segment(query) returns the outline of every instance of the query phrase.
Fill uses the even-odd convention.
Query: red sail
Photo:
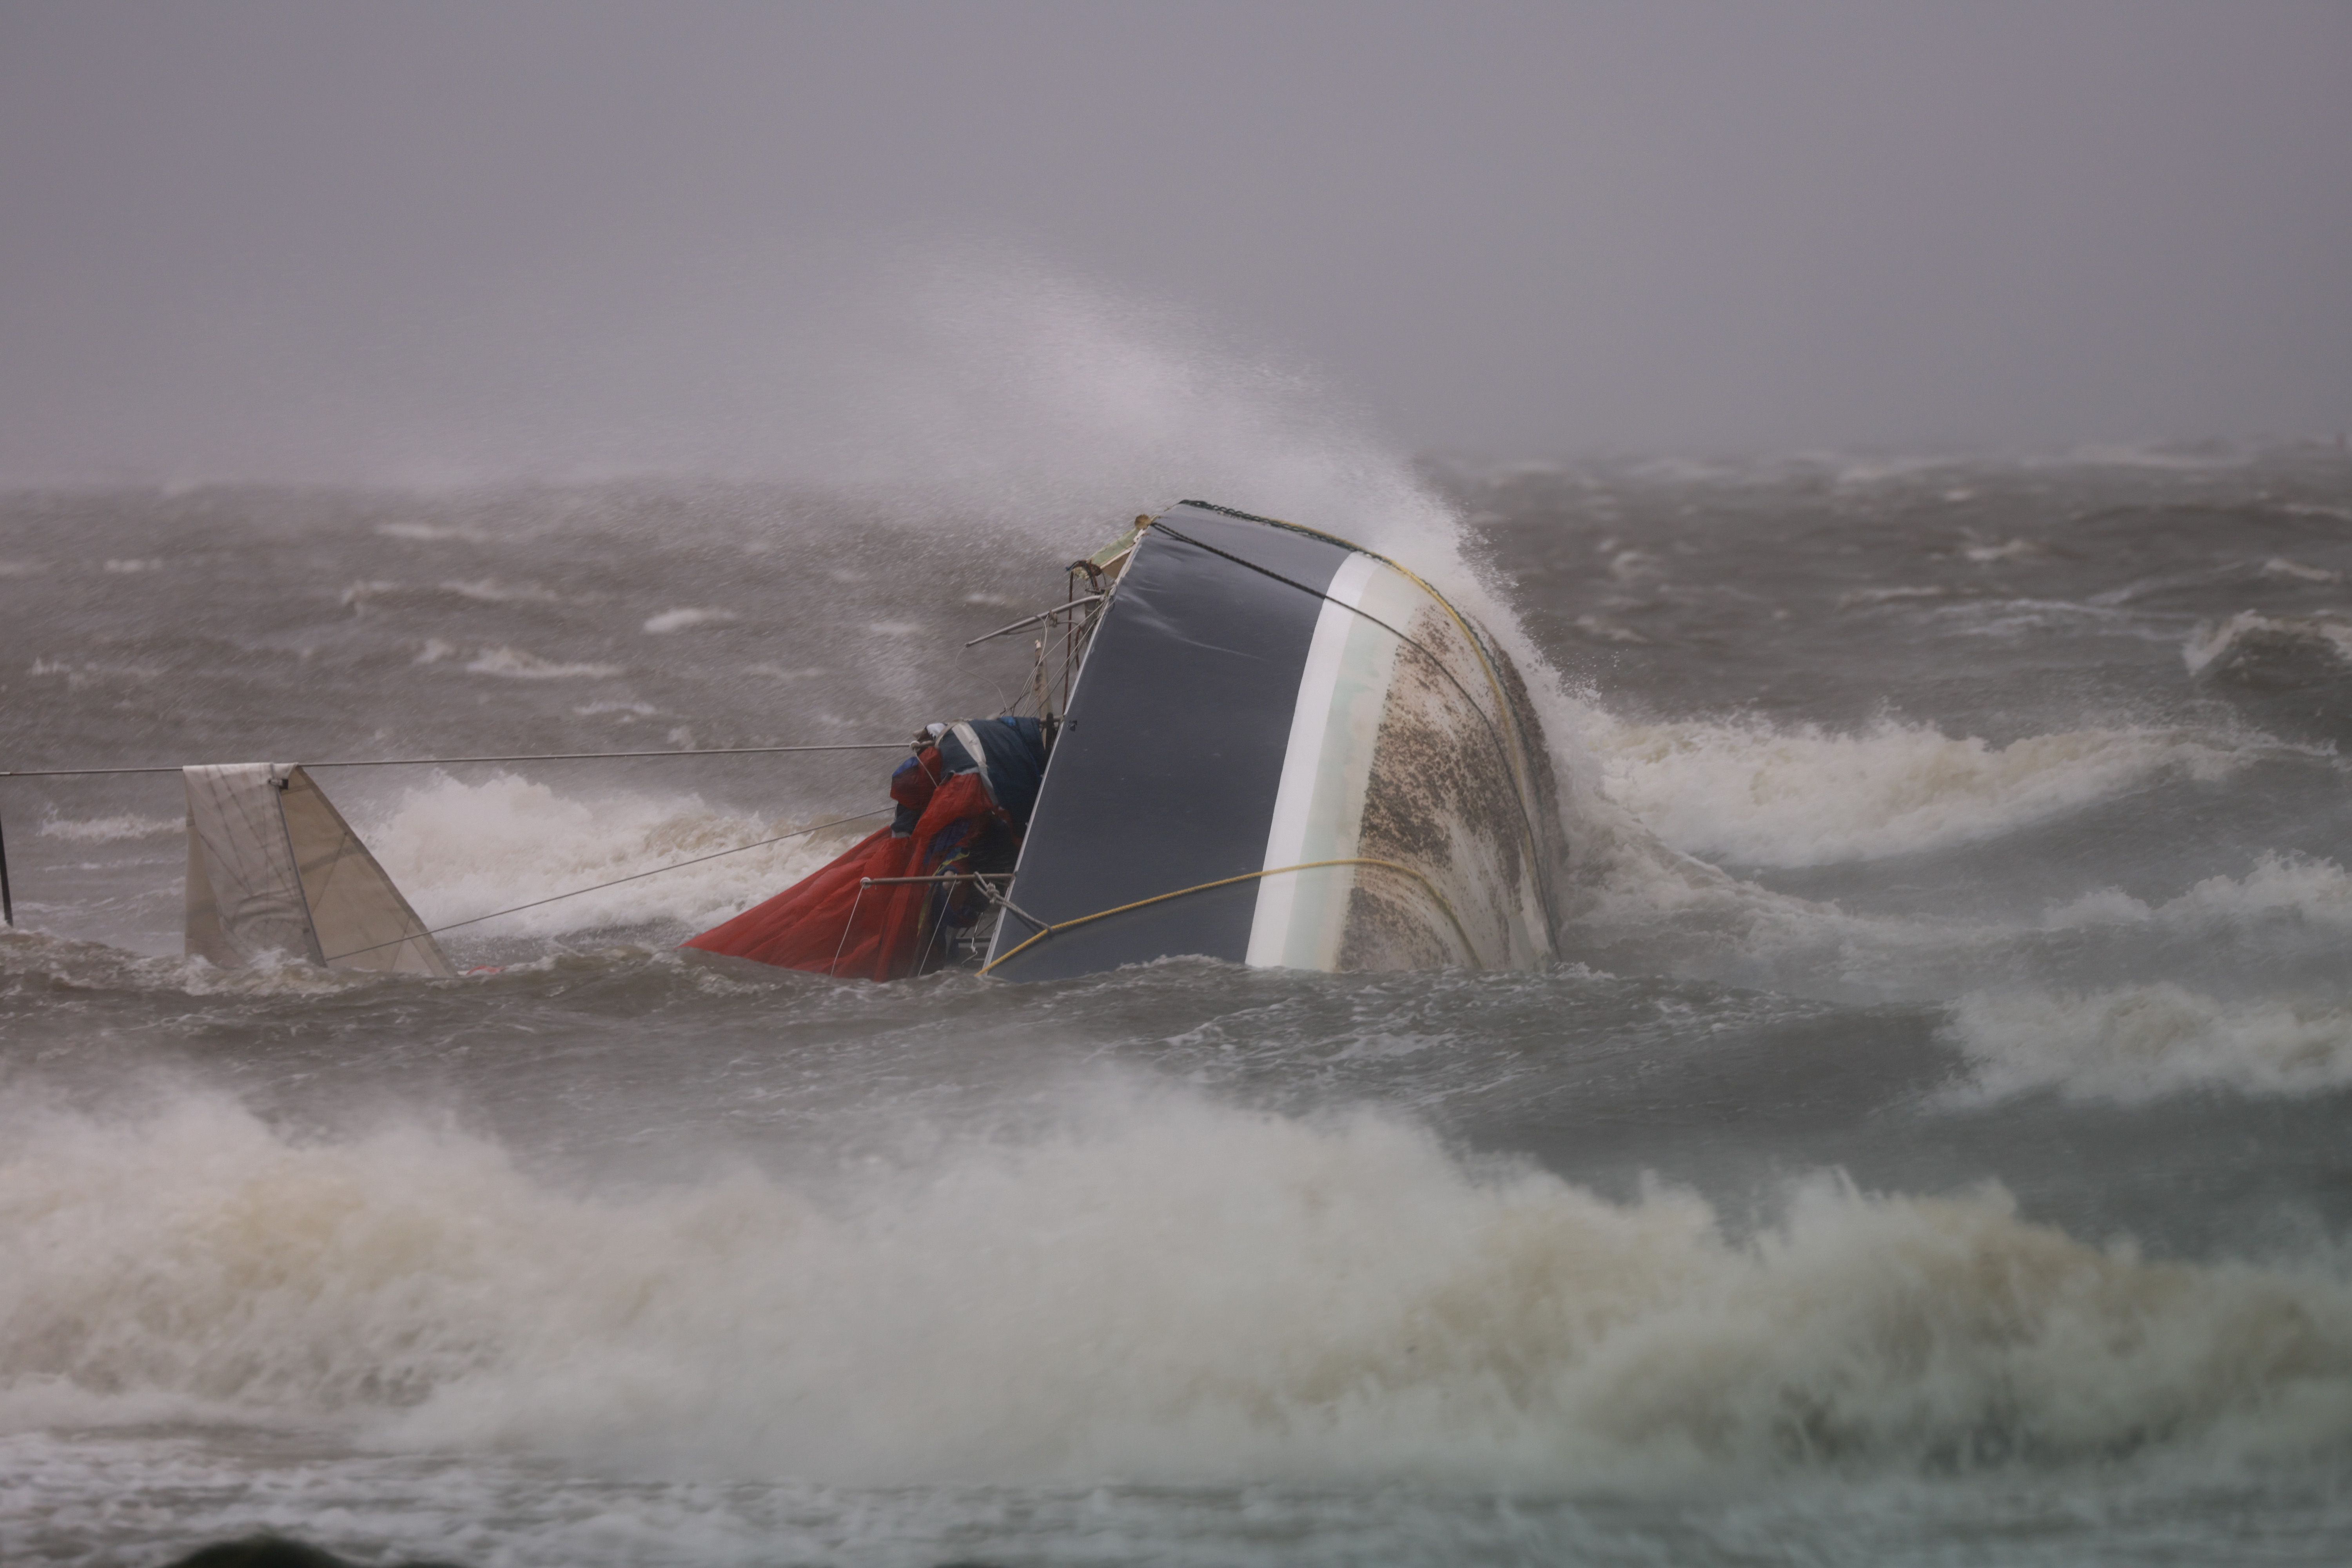
[[[955,774],[933,788],[929,780],[939,768],[936,753],[927,749],[918,759],[923,765],[893,781],[893,796],[922,812],[911,833],[902,838],[880,829],[818,871],[764,902],[682,943],[686,947],[846,978],[889,980],[916,973],[921,965],[932,886],[863,887],[866,879],[930,874],[933,844],[948,828],[997,813],[978,773]]]

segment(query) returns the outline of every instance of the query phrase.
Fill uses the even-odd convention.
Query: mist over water
[[[2352,464],[2336,446],[2106,450],[2030,459],[1410,464],[1292,377],[1092,295],[939,279],[832,427],[770,470],[356,488],[220,483],[0,495],[0,762],[18,767],[890,741],[925,720],[994,710],[1024,680],[1023,650],[960,645],[1056,595],[1064,561],[1185,495],[1296,519],[1395,553],[1477,609],[1522,658],[1566,782],[1565,963],[1541,974],[1317,976],[1184,962],[1035,987],[952,975],[882,987],[687,963],[674,943],[823,863],[862,822],[449,932],[452,959],[503,970],[442,984],[278,966],[225,973],[178,957],[183,847],[176,779],[0,782],[20,924],[0,958],[0,1560],[146,1564],[196,1539],[272,1526],[359,1553],[496,1563],[1066,1562],[2084,1562],[2122,1557],[2333,1563],[2352,1529],[2351,994],[2344,735],[2352,691]],[[845,756],[334,771],[320,779],[435,926],[872,809],[887,758]]]

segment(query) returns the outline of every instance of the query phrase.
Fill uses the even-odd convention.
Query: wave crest
[[[2003,746],[1889,720],[1859,733],[1838,733],[1810,724],[1787,730],[1754,721],[1633,722],[1596,712],[1585,733],[1600,758],[1607,790],[1665,843],[1686,853],[1724,857],[1748,865],[1791,868],[1883,858],[1995,837],[2177,772],[2200,779],[2219,778],[2251,760],[2251,752],[2188,731],[2158,729],[2084,730],[2023,738]]]
[[[2258,687],[2294,686],[2314,676],[2337,679],[2352,671],[2352,622],[2331,616],[2276,616],[2244,610],[2218,625],[2200,626],[2183,647],[2183,658],[2191,675],[2201,679],[2222,679]]]
[[[2252,1094],[2300,1095],[2352,1086],[2352,1011],[2336,1002],[2227,1001],[2165,982],[2081,993],[1978,993],[1955,1005],[1951,1034],[1976,1066],[1974,1092],[1990,1099],[2053,1087],[2070,1098],[2138,1102],[2185,1090],[2219,1087]]]
[[[696,795],[565,795],[518,773],[503,773],[472,784],[442,775],[405,791],[394,809],[364,835],[378,858],[430,926],[465,920],[793,832],[811,822],[770,819],[713,808]],[[838,853],[845,839],[875,826],[864,823],[751,849],[507,917],[478,929],[481,933],[547,935],[665,921],[707,924],[778,892]]]
[[[1947,1200],[1867,1196],[1831,1179],[1803,1186],[1780,1226],[1747,1243],[1728,1239],[1697,1198],[1664,1190],[1620,1205],[1530,1170],[1466,1168],[1420,1130],[1370,1118],[1309,1123],[1169,1099],[1097,1106],[1027,1143],[967,1143],[835,1200],[748,1170],[633,1196],[562,1192],[520,1172],[499,1147],[448,1130],[398,1125],[340,1142],[297,1142],[226,1101],[196,1098],[141,1119],[17,1114],[0,1177],[0,1426],[181,1406],[350,1425],[375,1443],[477,1447],[867,1480],[1128,1476],[1162,1483],[1406,1475],[1474,1484],[1582,1485],[1686,1468],[1909,1468],[2086,1460],[2188,1444],[2295,1458],[2352,1442],[2352,1288],[2313,1274],[2150,1262],[2022,1222],[1998,1191]]]

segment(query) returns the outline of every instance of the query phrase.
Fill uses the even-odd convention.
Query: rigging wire
[[[604,752],[328,760],[293,764],[309,768],[425,765],[587,760],[618,760],[667,757],[771,754],[907,749],[904,741],[756,747],[706,748]],[[0,769],[0,778],[18,778],[182,773],[184,767],[177,764],[55,769]]]
[[[325,963],[416,940],[417,936],[436,936],[444,932],[679,868],[817,833],[825,829],[890,814],[896,806],[884,806],[872,811],[824,823],[760,841],[694,858],[466,920],[448,923],[417,933],[329,956]]]
[[[1364,858],[1349,858],[1315,861],[1249,872],[1176,889],[1064,921],[1044,923],[1024,913],[1005,900],[1005,907],[1040,929],[1007,952],[983,964],[978,973],[983,976],[1036,942],[1065,931],[1120,913],[1197,893],[1282,874],[1339,866],[1370,866],[1397,872],[1415,880],[1445,915],[1473,967],[1481,967],[1477,952],[1450,903],[1424,874],[1410,867],[1387,860]]]

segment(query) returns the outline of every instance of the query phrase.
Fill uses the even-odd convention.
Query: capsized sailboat
[[[1517,670],[1496,641],[1405,566],[1319,531],[1194,500],[1138,523],[1098,554],[1073,564],[1066,603],[1003,630],[1040,626],[1034,713],[932,727],[893,781],[900,818],[795,888],[689,942],[689,948],[840,974],[887,979],[965,961],[999,978],[1042,981],[1182,955],[1324,971],[1531,968],[1553,957],[1556,921],[1549,876],[1561,857],[1556,791],[1541,731]]]
[[[1517,671],[1496,641],[1408,567],[1328,533],[1195,500],[1137,523],[1067,572],[1063,601],[976,641],[1035,629],[1031,710],[928,725],[891,778],[895,819],[808,879],[684,944],[711,953],[853,978],[894,979],[958,964],[1006,979],[1052,979],[1182,955],[1324,971],[1531,968],[1553,957],[1557,921],[1549,878],[1563,851],[1549,752]],[[220,964],[249,963],[271,952],[334,968],[451,976],[437,934],[614,884],[603,883],[428,930],[310,775],[310,768],[898,750],[887,741],[657,752],[6,771],[0,777],[180,773],[189,808],[185,950]],[[616,879],[630,880],[761,846],[745,845]],[[771,844],[841,826],[823,822],[760,841]],[[0,847],[0,921],[13,918]]]

